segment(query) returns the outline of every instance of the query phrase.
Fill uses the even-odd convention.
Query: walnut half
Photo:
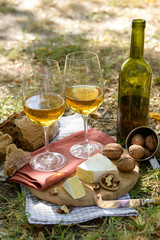
[[[53,188],[49,193],[50,196],[57,196],[58,194],[58,188]]]
[[[67,214],[71,212],[73,208],[74,207],[70,206],[62,205],[64,206],[60,206],[62,207],[56,210],[56,212],[60,214]]]
[[[117,179],[114,174],[104,174],[100,179],[100,185],[104,188],[108,190],[114,191],[118,189],[119,187],[120,179]]]

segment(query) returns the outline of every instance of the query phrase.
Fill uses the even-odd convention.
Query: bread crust
[[[4,174],[5,174],[11,177],[12,175],[13,177],[14,173],[28,163],[30,162],[31,156],[29,152],[26,152],[21,149],[18,149],[15,144],[11,144],[7,146],[6,153],[6,158],[4,166]]]
[[[44,146],[44,134],[43,127],[40,126],[32,122],[28,119],[23,111],[19,113],[15,113],[9,116],[4,122],[0,124],[0,131],[4,133],[8,134],[12,137],[14,145],[15,143],[18,148],[24,149],[23,150],[32,152],[43,146]],[[52,140],[54,136],[55,137],[58,132],[58,127],[57,123],[56,123],[49,127],[49,140]]]
[[[2,134],[4,133],[0,132],[0,162],[4,161],[6,156],[6,149],[8,145],[12,143],[12,138],[11,136],[7,134]]]

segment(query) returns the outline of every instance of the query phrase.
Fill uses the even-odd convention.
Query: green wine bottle
[[[118,108],[117,131],[117,141],[123,145],[125,141],[127,136],[131,130],[139,126],[144,126],[148,125],[148,119],[149,105],[151,82],[152,70],[148,63],[144,60],[143,56],[144,48],[144,33],[146,21],[141,19],[134,19],[132,22],[132,30],[130,51],[130,55],[128,59],[122,64],[120,71],[119,79],[118,100]]]

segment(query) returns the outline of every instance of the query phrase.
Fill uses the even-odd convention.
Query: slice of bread
[[[19,113],[15,113],[9,116],[4,122],[0,124],[0,131],[4,133],[8,134],[12,137],[13,141],[13,142],[17,147],[30,152],[36,150],[41,147],[44,146],[44,134],[43,127],[40,126],[32,122],[28,119],[23,111]],[[58,132],[58,124],[56,123],[49,127],[49,140],[52,140],[54,136],[55,137]]]
[[[21,149],[18,149],[15,144],[9,144],[6,150],[6,159],[4,165],[4,174],[5,174],[11,177],[14,173],[28,163],[30,162],[31,156],[29,152],[26,152]]]
[[[12,143],[12,138],[11,136],[7,134],[2,134],[4,133],[0,132],[0,162],[4,161],[6,156],[6,149],[8,145]]]

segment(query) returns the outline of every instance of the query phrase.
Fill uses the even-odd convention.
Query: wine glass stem
[[[88,137],[88,115],[82,115],[84,123],[84,127],[85,137],[85,142],[88,143],[89,142]]]
[[[44,131],[45,145],[45,152],[46,154],[49,153],[49,127],[47,126],[45,126],[43,127]]]

